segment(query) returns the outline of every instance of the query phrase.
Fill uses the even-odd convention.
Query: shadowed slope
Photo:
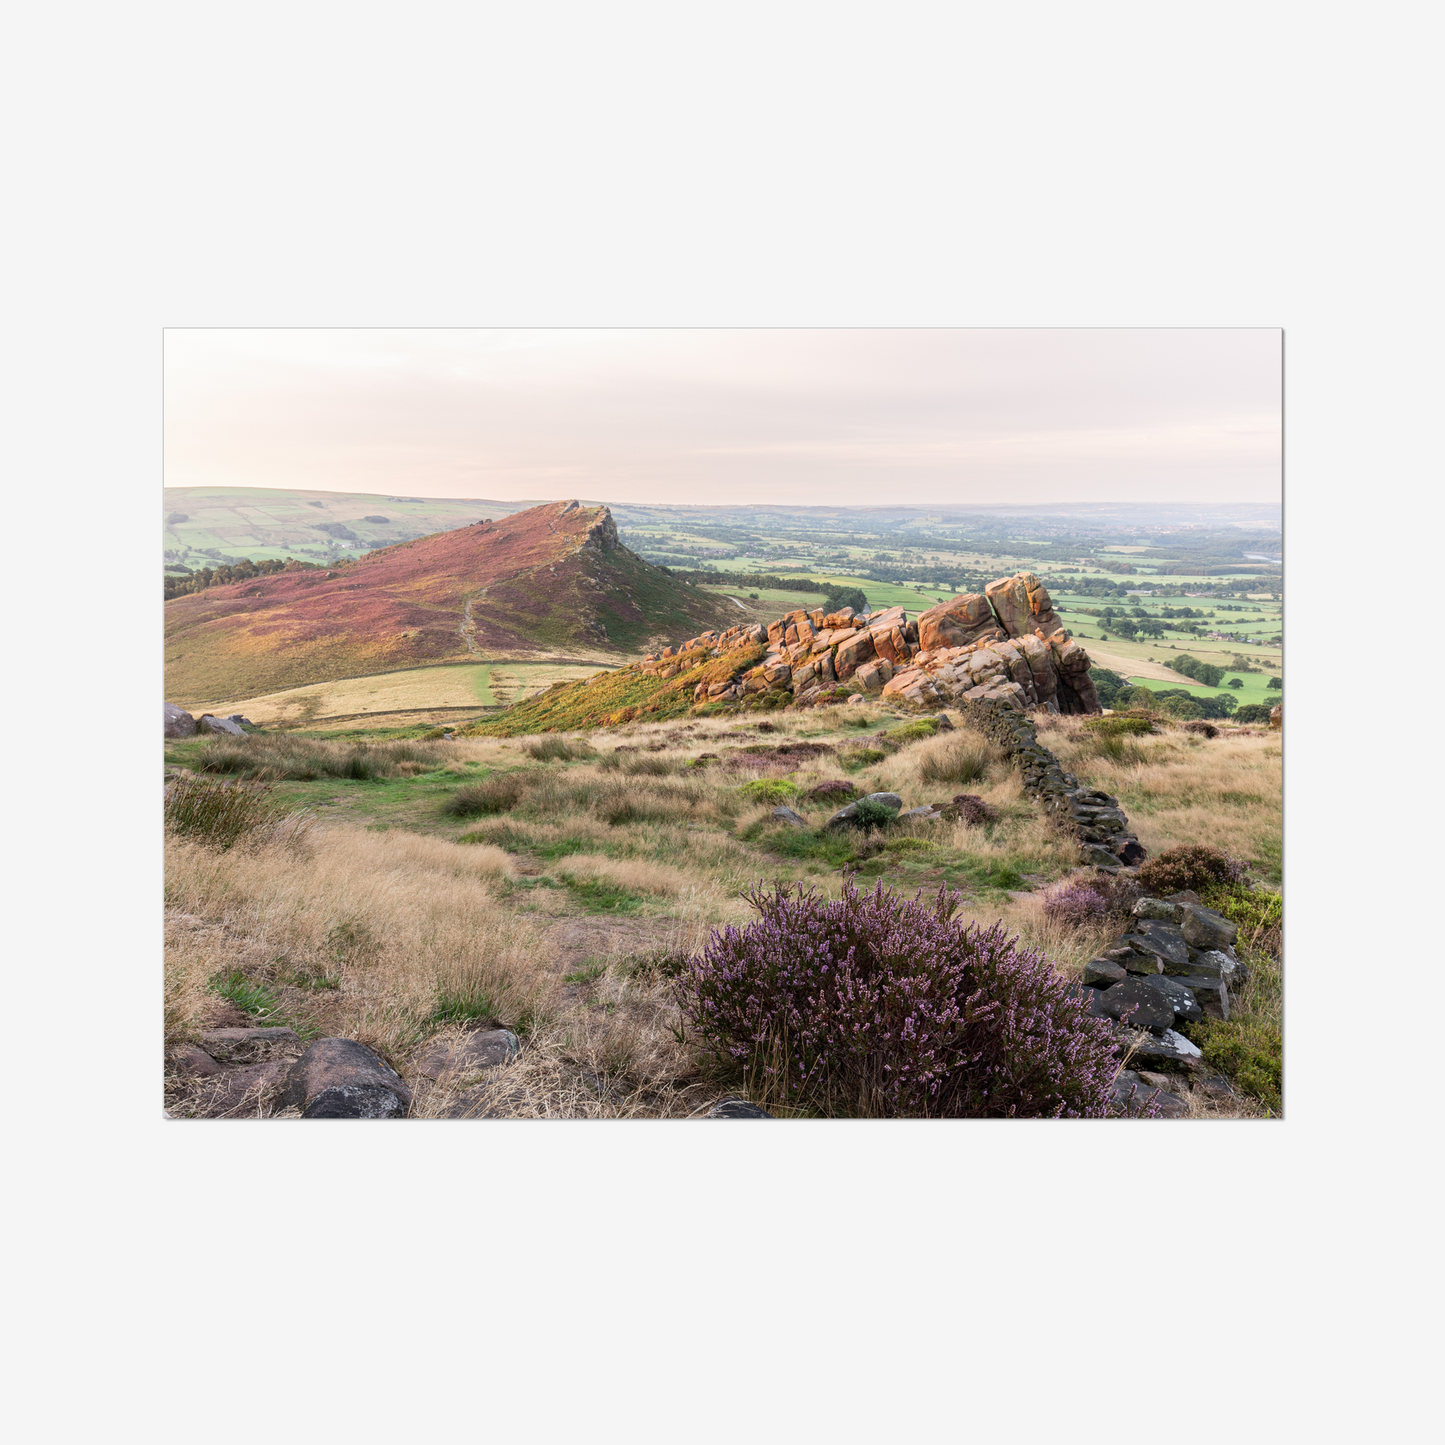
[[[299,570],[209,590],[166,603],[166,694],[198,698],[234,696],[477,656],[588,652],[601,657],[639,648],[651,636],[692,630],[719,617],[722,605],[690,590],[620,546],[609,509],[568,503],[539,506],[495,522],[471,525],[376,551],[324,573]]]

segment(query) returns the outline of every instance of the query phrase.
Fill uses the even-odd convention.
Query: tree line
[[[200,569],[187,575],[164,574],[164,600],[200,592],[214,586],[221,586],[288,571],[323,570],[323,565],[299,561],[291,558],[263,560],[259,562],[244,558],[234,562]]]

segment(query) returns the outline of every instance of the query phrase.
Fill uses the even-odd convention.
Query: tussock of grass
[[[483,782],[458,788],[444,806],[444,811],[451,816],[465,818],[494,815],[509,812],[518,806],[529,789],[530,779],[519,773],[507,773],[488,778]]]
[[[563,761],[592,760],[597,757],[595,750],[584,740],[568,740],[552,737],[529,740],[523,744],[523,749],[529,757],[542,761],[559,760]]]
[[[341,742],[281,735],[271,736],[253,735],[244,741],[213,737],[201,743],[173,748],[175,756],[196,772],[267,781],[305,781],[327,778],[369,781],[412,775],[434,769],[452,760],[449,744],[414,741],[367,742],[359,741]]]
[[[270,787],[236,785],[184,775],[171,783],[166,790],[164,811],[167,830],[222,852],[241,845],[273,841],[301,842],[310,821],[304,813],[287,808],[276,800]]]

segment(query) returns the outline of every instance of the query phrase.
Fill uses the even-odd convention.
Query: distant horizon
[[[1185,497],[1164,501],[1094,498],[1057,502],[955,502],[943,500],[881,503],[751,502],[743,504],[645,501],[632,498],[592,498],[576,493],[560,493],[555,496],[514,498],[412,494],[409,498],[396,498],[396,494],[341,487],[294,487],[260,483],[234,484],[163,485],[163,491],[238,491],[250,489],[261,491],[319,492],[340,496],[362,496],[388,499],[545,505],[575,500],[584,506],[657,507],[704,510],[744,505],[761,510],[967,510],[988,511],[997,507],[1013,510],[1045,510],[1051,508],[1128,507],[1264,508],[1282,512],[1282,501],[1216,501],[1208,499]]]
[[[1280,505],[1281,499],[1282,333],[1275,328],[1038,329],[296,329],[171,329],[165,335],[166,485],[176,488],[208,486],[544,503],[576,497],[627,497],[629,506],[877,507],[880,493],[906,492],[915,508]]]

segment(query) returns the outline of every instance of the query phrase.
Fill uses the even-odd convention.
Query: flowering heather
[[[702,955],[690,959],[678,981],[678,1000],[693,1032],[746,1073],[755,1095],[807,1111],[833,1115],[904,1117],[1105,1117],[1118,1055],[1108,1023],[1093,1016],[1041,953],[1021,946],[997,924],[988,930],[953,919],[960,897],[941,888],[933,902],[905,899],[880,885],[866,895],[845,879],[841,899],[830,903],[807,886],[756,887],[746,895],[760,917],[746,928],[714,930]]]
[[[830,780],[819,784],[807,793],[807,798],[821,803],[838,802],[845,803],[857,796],[858,790],[853,783],[842,780]]]
[[[1042,902],[1045,915],[1052,920],[1076,927],[1125,919],[1142,893],[1138,885],[1132,878],[1101,875],[1094,877],[1078,879],[1050,890]]]
[[[1213,848],[1203,845],[1185,845],[1164,851],[1141,866],[1138,875],[1140,885],[1149,896],[1161,897],[1184,890],[1199,890],[1213,884],[1232,886],[1243,883],[1247,865]]]
[[[969,825],[980,825],[997,819],[997,812],[979,796],[961,794],[955,796],[952,801],[952,806],[958,809],[960,817]]]

